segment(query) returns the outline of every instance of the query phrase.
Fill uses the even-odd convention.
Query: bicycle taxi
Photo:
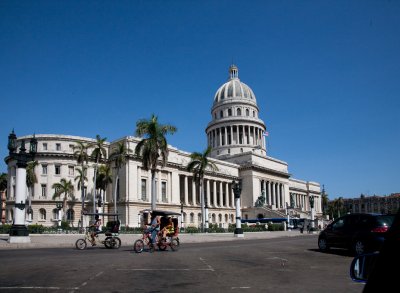
[[[103,225],[100,232],[94,230],[94,226],[85,227],[85,233],[84,238],[79,238],[75,243],[75,247],[80,250],[85,250],[89,243],[91,246],[102,245],[109,249],[115,248],[118,249],[121,245],[121,241],[119,237],[119,232],[120,222],[117,214],[111,213],[85,213],[86,216],[100,217],[105,220],[107,220],[107,223],[105,227]],[[91,240],[94,239],[94,241]]]
[[[152,245],[151,236],[152,233],[151,222],[156,216],[160,216],[160,230],[157,234],[155,243],[159,250],[163,251],[170,247],[172,251],[178,250],[180,244],[179,237],[179,218],[181,214],[173,211],[155,210],[147,209],[140,211],[140,221],[143,232],[141,238],[136,240],[133,247],[135,252],[139,253],[143,252],[146,248],[152,253],[156,248]],[[169,224],[171,220],[173,227],[173,232],[167,233],[165,235],[165,239],[163,236],[164,230]]]

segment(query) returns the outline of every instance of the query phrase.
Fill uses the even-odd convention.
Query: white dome
[[[256,98],[251,88],[247,85],[239,80],[238,75],[238,69],[235,65],[231,65],[229,70],[230,76],[229,81],[222,85],[216,92],[214,100],[214,104],[222,101],[226,99],[243,99],[253,101],[251,102],[256,103]]]

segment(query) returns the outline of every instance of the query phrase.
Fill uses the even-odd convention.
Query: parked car
[[[370,252],[379,251],[383,243],[385,235],[394,221],[395,215],[387,215],[367,213],[354,213],[352,214],[347,214],[337,219],[328,225],[325,229],[320,232],[318,239],[318,246],[321,251],[326,251],[333,247],[347,249],[358,255]]]
[[[362,293],[377,292],[398,292],[398,268],[400,261],[400,209],[399,209],[390,229],[385,235],[385,240],[380,252],[360,255],[355,257],[350,266],[350,276],[354,281],[366,283],[363,289]]]

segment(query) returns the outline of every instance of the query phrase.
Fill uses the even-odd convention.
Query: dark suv
[[[325,229],[320,232],[318,239],[318,246],[321,251],[326,251],[331,247],[348,249],[357,255],[369,252],[378,251],[381,247],[386,233],[392,224],[394,219],[395,215],[370,214],[368,213],[356,213],[352,214],[348,214],[337,219],[328,225]]]

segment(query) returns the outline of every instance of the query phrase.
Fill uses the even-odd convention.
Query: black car
[[[328,225],[324,230],[320,232],[318,239],[318,246],[321,251],[327,251],[331,247],[348,249],[357,255],[369,252],[379,251],[383,243],[385,235],[394,221],[395,215],[387,215],[367,213],[354,213],[352,214],[347,214],[337,219]]]

